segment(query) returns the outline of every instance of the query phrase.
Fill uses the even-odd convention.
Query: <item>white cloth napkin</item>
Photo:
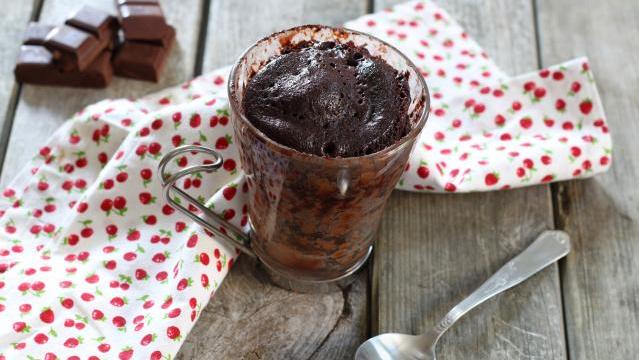
[[[446,11],[431,2],[415,1],[394,6],[391,11],[368,15],[347,23],[347,27],[372,34],[394,45],[413,60],[425,77],[431,93],[431,115],[411,156],[409,166],[398,187],[403,190],[445,192],[485,191],[518,187],[554,181],[586,177],[607,170],[611,163],[611,140],[600,99],[586,59],[580,58],[534,73],[508,78],[485,53],[482,49]]]
[[[226,158],[223,169],[214,174],[195,175],[179,184],[239,227],[246,225],[245,189],[229,116],[225,88],[227,67],[202,76],[183,85],[135,100],[106,100],[78,112],[61,127],[0,196],[0,359],[36,358],[41,359],[71,358],[172,359],[238,254],[163,203],[156,169],[161,155],[178,145],[196,143],[216,148]],[[540,72],[508,79],[443,9],[428,1],[409,3],[353,21],[347,25],[381,36],[407,53],[423,71],[432,93],[432,113],[399,187],[406,190],[433,191],[474,191],[506,188],[592,175],[610,166],[610,138],[598,96],[585,60],[579,59]],[[173,165],[178,168],[200,159],[183,157]]]

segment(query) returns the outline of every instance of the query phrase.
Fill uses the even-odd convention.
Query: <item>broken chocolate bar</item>
[[[24,33],[23,40],[24,45],[44,45],[45,40],[47,35],[55,26],[42,24],[35,22],[30,22],[27,28]]]
[[[112,68],[110,63],[111,51],[106,51],[102,52],[93,63],[92,63],[82,72],[78,71],[62,72],[54,65],[54,61],[52,53],[45,46],[33,45],[22,45],[14,73],[18,82],[43,85],[95,88],[104,88],[111,82],[112,76]]]
[[[62,71],[70,71],[74,70],[83,71],[88,67],[107,46],[105,41],[100,42],[97,38],[90,34],[67,25],[62,25],[55,28],[48,34],[44,45],[52,52],[55,63]]]
[[[175,29],[169,26],[169,35],[166,39],[167,46],[162,46],[146,43],[129,41],[125,41],[115,56],[113,60],[114,71],[116,75],[126,77],[137,79],[157,82],[168,58],[175,39]]]
[[[126,40],[143,41],[156,41],[164,38],[169,30],[163,13],[159,4],[149,3],[127,3],[118,6],[121,20],[121,24],[124,34]]]
[[[66,21],[66,24],[87,32],[96,37],[100,42],[107,41],[109,42],[108,47],[112,50],[115,46],[117,38],[117,31],[119,26],[116,18],[105,12],[89,6],[85,6],[81,8]]]

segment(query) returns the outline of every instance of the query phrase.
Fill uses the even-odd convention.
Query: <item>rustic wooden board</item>
[[[209,71],[222,66],[229,65],[247,48],[257,40],[274,32],[302,24],[313,24],[340,25],[365,13],[367,9],[367,0],[266,0],[257,2],[248,0],[213,0],[211,6],[211,10],[208,22],[208,34],[203,62],[205,71]]]
[[[637,184],[639,173],[639,122],[639,68],[637,64],[639,3],[635,1],[551,1],[543,0],[538,2],[541,58],[545,66],[580,55],[588,55],[603,101],[613,135],[614,159],[611,171],[587,181],[578,181],[560,184],[555,193],[558,225],[572,235],[574,250],[561,269],[570,359],[635,359],[639,350],[639,232],[639,191]]]
[[[396,192],[391,199],[382,227],[373,265],[372,314],[373,332],[395,332],[418,333],[424,331],[442,317],[450,308],[473,290],[509,259],[525,248],[542,230],[554,227],[549,186],[538,187],[494,193],[459,195],[426,195]],[[489,302],[472,312],[445,335],[438,351],[441,359],[561,359],[566,358],[560,288],[557,266],[553,265],[524,284]],[[505,71],[514,74],[537,69],[532,2],[505,0],[483,1],[458,0],[440,2],[485,48]],[[390,5],[385,1],[376,1],[377,7]]]
[[[1,0],[0,5],[3,10],[3,20],[0,24],[1,43],[0,48],[0,71],[3,75],[0,79],[0,163],[1,166],[10,132],[13,116],[18,97],[20,87],[14,80],[13,71],[22,40],[24,28],[28,21],[34,19],[38,14],[39,1],[23,1]]]
[[[178,1],[163,0],[162,5],[168,22],[176,27],[178,38],[160,83],[153,83],[120,78],[116,78],[107,89],[98,90],[59,88],[27,85],[23,86],[14,119],[0,182],[2,186],[6,185],[32,156],[37,149],[31,145],[42,143],[71,115],[85,106],[106,98],[134,97],[146,94],[187,80],[193,76],[199,32],[200,18],[198,10],[202,8],[202,0],[186,0]],[[55,24],[62,23],[71,12],[77,10],[83,3],[76,0],[53,0],[44,2],[39,21]],[[113,0],[99,0],[86,3],[115,13]]]
[[[271,285],[266,277],[255,265],[250,258],[239,259],[237,265],[226,279],[202,314],[195,327],[183,346],[178,357],[182,359],[244,359],[248,360],[269,359],[352,359],[354,351],[366,334],[366,273],[362,273],[355,283],[341,293],[321,294],[299,294],[287,291]]]
[[[229,277],[224,282],[207,308],[181,350],[180,356],[184,359],[299,359],[352,359],[355,349],[367,337],[367,272],[362,273],[356,282],[344,292],[320,295],[297,294],[285,291],[267,283],[248,258],[242,258]],[[229,64],[247,47],[256,40],[272,32],[296,25],[307,23],[339,24],[364,13],[366,9],[366,1],[316,0],[271,0],[258,3],[249,0],[233,1],[216,0],[212,2],[203,65],[204,72]]]

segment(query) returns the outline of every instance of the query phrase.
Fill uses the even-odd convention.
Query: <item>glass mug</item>
[[[415,141],[426,121],[430,106],[428,90],[424,80],[412,62],[392,46],[372,36],[348,29],[314,25],[306,25],[272,34],[248,48],[232,68],[228,86],[228,93],[236,141],[239,147],[241,165],[247,179],[249,191],[248,208],[250,232],[245,234],[174,185],[180,178],[198,172],[213,172],[223,164],[222,156],[212,149],[203,146],[187,145],[174,149],[161,160],[160,167],[166,201],[196,222],[247,254],[257,257],[277,285],[296,291],[330,291],[349,283],[370,255],[386,202],[402,174]],[[407,77],[410,91],[409,115],[411,130],[406,136],[385,149],[368,155],[344,158],[330,158],[300,152],[269,139],[246,118],[242,106],[244,90],[252,76],[263,66],[288,46],[307,41],[333,41],[337,43],[353,43],[368,50],[372,56],[378,56]],[[200,152],[214,157],[211,164],[192,166],[171,175],[166,174],[165,167],[174,157],[191,152]],[[172,192],[179,195],[200,211],[199,216],[171,198]]]

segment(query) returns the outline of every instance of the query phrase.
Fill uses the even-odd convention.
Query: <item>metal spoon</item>
[[[436,360],[435,348],[438,340],[455,322],[472,309],[492,297],[519,284],[564,256],[570,251],[570,240],[568,235],[561,231],[545,231],[526,249],[500,269],[476,290],[447,313],[445,317],[434,327],[424,334],[414,336],[405,334],[389,333],[376,336],[368,340],[358,347],[354,360]]]

